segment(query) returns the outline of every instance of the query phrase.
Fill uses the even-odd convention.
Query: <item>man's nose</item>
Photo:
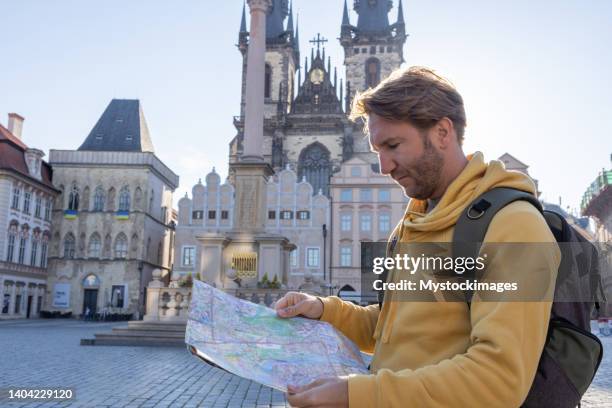
[[[384,152],[379,152],[378,157],[379,155],[379,158],[380,170],[382,174],[387,175],[391,174],[394,169],[395,171],[396,165],[394,161],[390,155]]]

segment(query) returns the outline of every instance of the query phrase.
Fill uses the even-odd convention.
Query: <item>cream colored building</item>
[[[58,193],[51,183],[51,167],[41,159],[45,156],[41,150],[30,148],[22,141],[23,117],[11,112],[7,129],[0,124],[0,297],[0,319],[25,318],[37,317],[45,301],[47,284],[47,260],[49,240],[51,233],[51,212],[54,199]]]
[[[330,272],[331,276],[332,294],[339,294],[346,298],[367,304],[368,299],[361,299],[361,273],[362,257],[361,242],[386,242],[396,225],[402,219],[408,200],[402,188],[389,177],[380,173],[377,165],[358,157],[354,158],[342,164],[341,171],[332,177],[331,186],[332,214],[330,239],[332,243]]]
[[[329,265],[330,240],[323,238],[323,224],[329,229],[329,199],[321,193],[314,194],[312,186],[304,180],[298,181],[296,173],[289,168],[275,174],[266,184],[266,213],[265,234],[285,237],[296,247],[290,252],[286,267],[287,273],[275,277],[284,288],[299,289],[305,282],[305,277],[311,277],[315,281],[322,284],[328,277],[325,272]],[[179,200],[178,224],[176,229],[174,274],[176,278],[188,274],[197,275],[224,288],[235,288],[234,277],[228,274],[229,269],[237,269],[236,261],[230,254],[221,262],[222,268],[213,276],[206,276],[204,264],[210,260],[206,258],[205,249],[212,244],[207,239],[212,234],[226,237],[224,247],[236,240],[231,234],[240,227],[235,224],[235,214],[234,186],[227,181],[222,184],[219,175],[214,170],[206,176],[204,185],[200,180],[192,189],[192,197],[186,196]],[[274,280],[275,276],[271,271],[259,268],[249,271],[238,271],[241,288],[255,288],[267,273],[267,280]],[[256,253],[254,249],[250,247],[249,252]]]
[[[178,178],[155,154],[140,102],[136,100],[112,100],[82,145],[78,150],[50,150],[50,161],[54,171],[54,185],[61,191],[53,211],[53,231],[50,250],[47,310],[69,312],[76,316],[91,313],[113,313],[130,314],[137,319],[144,313],[144,288],[151,279],[153,270],[159,268],[167,275],[172,263],[171,257],[174,233],[174,222],[172,216],[172,195],[178,184]]]

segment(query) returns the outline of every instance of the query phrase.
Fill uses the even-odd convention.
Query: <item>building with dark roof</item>
[[[0,230],[4,232],[0,234],[0,298],[2,302],[0,310],[0,319],[11,318],[29,318],[38,316],[46,297],[48,241],[51,235],[51,211],[54,199],[60,192],[52,185],[52,168],[43,160],[44,154],[41,150],[28,147],[22,139],[22,133],[24,118],[16,113],[9,113],[8,128],[0,124]]]
[[[54,230],[51,241],[49,265],[49,285],[52,295],[45,306],[52,311],[72,312],[74,316],[101,313],[116,313],[140,317],[144,311],[144,291],[155,269],[163,270],[162,276],[171,269],[175,219],[172,209],[172,194],[178,186],[178,176],[156,156],[140,101],[113,99],[109,104],[77,150],[50,150],[50,160],[54,173],[54,185],[61,191],[53,213]]]

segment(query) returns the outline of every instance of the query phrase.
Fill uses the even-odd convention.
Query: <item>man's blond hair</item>
[[[451,120],[456,131],[458,142],[462,144],[466,122],[466,116],[462,98],[450,81],[437,74],[433,70],[423,67],[411,67],[407,69],[398,69],[374,88],[369,89],[356,95],[353,101],[352,108],[349,118],[354,121],[362,117],[367,126],[368,116],[373,113],[386,119],[390,120],[407,122],[423,131],[428,130],[445,117]]]

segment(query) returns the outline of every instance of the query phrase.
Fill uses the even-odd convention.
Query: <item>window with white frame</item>
[[[340,224],[341,231],[351,231],[352,227],[352,215],[350,214],[341,214],[340,222],[341,226]]]
[[[92,258],[98,258],[100,257],[101,247],[101,240],[100,236],[96,233],[94,233],[90,239],[89,245],[88,248],[88,256]]]
[[[182,266],[193,266],[195,262],[195,247],[193,246],[184,246],[182,249]]]
[[[75,258],[75,240],[74,236],[70,233],[68,233],[65,238],[64,241],[64,258],[71,259]]]
[[[38,195],[37,194],[35,201],[35,211],[34,216],[38,218],[42,217],[41,216],[42,202],[42,197]]]
[[[115,244],[115,257],[118,258],[125,258],[127,257],[128,245],[127,237],[122,233],[117,237]]]
[[[44,219],[47,221],[49,221],[51,217],[51,207],[52,203],[50,199],[47,199],[45,203],[45,208]]]
[[[32,266],[36,266],[36,261],[38,249],[38,244],[39,244],[38,240],[34,239],[33,239],[31,247],[30,260],[30,265]]]
[[[129,211],[130,209],[130,192],[128,187],[124,186],[121,190],[120,192],[119,199],[119,211]]]
[[[297,267],[298,265],[298,249],[296,248],[290,252],[290,266],[293,267]]]
[[[26,230],[21,234],[20,239],[20,243],[18,255],[18,263],[23,264],[25,264],[25,255],[28,238]]]
[[[47,255],[48,243],[47,241],[43,241],[41,244],[41,253],[40,262],[40,267],[44,267],[43,268],[47,266]]]
[[[372,190],[368,188],[369,189],[360,189],[360,202],[364,203],[368,203],[372,202]]]
[[[297,218],[301,220],[306,220],[310,219],[310,212],[305,210],[303,211],[298,211],[297,214]]]
[[[9,262],[13,262],[13,258],[14,256],[17,233],[13,231],[9,231],[8,239],[7,256],[6,261]]]
[[[390,215],[388,214],[379,214],[378,221],[378,226],[379,232],[389,232],[390,230]]]
[[[352,201],[352,189],[342,189],[341,192],[340,197],[340,201],[344,202],[348,202]]]
[[[99,212],[104,211],[104,206],[106,198],[105,196],[105,192],[101,185],[95,188],[94,199],[93,211]]]
[[[390,191],[389,189],[380,189],[378,192],[378,201],[381,202],[388,202],[391,200],[391,196]]]
[[[360,219],[360,227],[361,231],[370,231],[372,228],[372,219],[371,214],[361,214]]]
[[[320,249],[318,248],[307,248],[307,253],[306,266],[309,267],[319,267],[319,255]]]
[[[13,196],[11,208],[14,209],[19,209],[20,199],[21,193],[21,189],[17,187],[16,186],[13,190]]]
[[[350,246],[342,246],[340,249],[340,266],[346,267],[350,267],[352,264],[352,247]]]
[[[79,191],[77,186],[73,185],[70,193],[69,194],[68,209],[71,210],[78,210],[79,208]]]
[[[291,220],[293,217],[293,211],[286,210],[280,212],[280,218],[284,220]]]
[[[25,193],[24,191],[24,197],[23,212],[27,214],[31,214],[30,213],[31,193],[26,191]]]
[[[361,167],[359,166],[355,166],[351,167],[351,176],[354,177],[360,177],[361,175]]]

